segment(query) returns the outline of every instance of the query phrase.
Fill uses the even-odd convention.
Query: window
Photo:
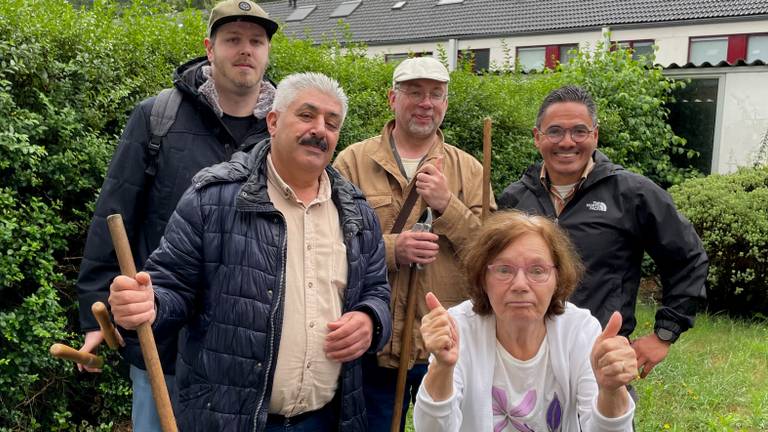
[[[330,18],[336,18],[349,16],[362,2],[362,0],[356,0],[352,1],[344,1],[331,13]]]
[[[575,57],[575,53],[571,53],[571,51],[578,50],[578,44],[573,44],[569,45],[559,45],[559,57],[558,59],[559,63],[566,64],[569,62],[572,57]]]
[[[527,71],[538,70],[544,69],[546,48],[544,47],[529,47],[527,48],[518,48],[517,51],[516,61],[522,71],[529,72]]]
[[[409,53],[401,53],[385,54],[385,63],[398,63],[408,58],[417,57],[430,57],[433,55],[432,52],[413,52]]]
[[[398,9],[398,10],[403,8],[407,2],[405,1],[397,1],[392,7],[392,9]]]
[[[521,70],[527,72],[535,70],[542,70],[544,67],[549,68],[553,68],[559,63],[567,63],[572,56],[569,51],[579,48],[577,44],[562,44],[560,45],[553,45],[534,47],[523,47],[517,48],[516,62]]]
[[[469,49],[465,50],[458,51],[458,57],[459,63],[466,61],[470,62],[472,72],[479,73],[489,70],[490,62],[490,49]]]
[[[751,63],[757,60],[761,60],[764,62],[768,62],[768,35],[754,35],[748,37],[747,58],[747,62]]]
[[[673,163],[677,166],[687,167],[693,166],[705,174],[710,174],[712,165],[719,82],[718,78],[693,78],[688,85],[675,91],[674,98],[675,102],[670,105],[669,123],[676,135],[685,138],[687,142],[686,147],[696,150],[700,154],[696,157],[689,159],[681,155],[673,157]]]
[[[294,21],[301,21],[305,19],[308,15],[316,9],[316,5],[309,5],[305,6],[300,6],[295,8],[295,9],[286,19],[287,22]]]
[[[633,60],[639,60],[644,57],[649,65],[652,62],[655,56],[654,47],[654,40],[637,40],[635,41],[622,41],[615,43],[612,47],[612,49],[618,48],[631,50]]]
[[[454,4],[463,3],[464,0],[438,0],[438,1],[437,5],[440,6],[441,5]]]
[[[690,39],[690,50],[689,59],[691,63],[698,65],[707,62],[713,65],[728,59],[728,37],[714,37],[710,38]]]

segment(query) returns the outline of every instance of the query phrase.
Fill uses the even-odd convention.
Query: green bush
[[[711,312],[725,310],[735,315],[748,316],[758,313],[768,317],[768,289],[765,284],[768,279],[768,166],[753,168],[743,168],[732,174],[724,175],[713,175],[706,178],[689,180],[669,190],[681,212],[688,217],[701,237],[710,261],[708,280],[708,305]]]
[[[132,1],[0,0],[0,180],[0,388],[0,431],[75,430],[110,430],[129,419],[130,387],[114,367],[120,364],[116,354],[109,354],[104,374],[79,374],[72,364],[52,359],[46,351],[53,341],[79,346],[82,341],[77,322],[77,301],[74,282],[93,205],[118,137],[130,111],[137,102],[170,85],[173,68],[191,58],[204,54],[205,17],[198,10],[174,10],[183,1],[137,0]],[[573,64],[551,73],[528,75],[510,73],[476,76],[465,66],[453,72],[449,93],[449,107],[443,127],[447,141],[481,158],[483,117],[493,118],[493,186],[497,194],[537,158],[531,135],[538,105],[548,91],[567,82],[581,84],[593,91],[604,114],[601,145],[616,161],[636,170],[651,172],[660,179],[674,181],[680,171],[666,163],[665,155],[678,151],[679,140],[670,133],[661,107],[672,85],[655,71],[647,72],[625,57],[607,54],[593,61],[581,57]],[[318,71],[338,79],[350,97],[350,107],[339,148],[377,134],[391,116],[386,97],[394,67],[379,58],[366,58],[364,47],[345,43],[349,29],[342,26],[319,47],[305,41],[288,39],[279,33],[273,38],[269,76],[276,82],[293,71]],[[620,91],[644,98],[614,95]],[[88,9],[73,5],[87,3]]]

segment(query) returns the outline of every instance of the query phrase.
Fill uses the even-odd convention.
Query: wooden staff
[[[104,303],[100,302],[94,302],[91,308],[93,314],[99,324],[103,336],[110,349],[116,350],[119,346],[119,337],[116,330],[109,317],[109,314]]]
[[[161,426],[163,432],[177,432],[177,427],[163,373],[150,323],[146,321],[137,328],[140,345],[150,382]],[[114,214],[107,217],[107,221],[121,271],[123,275],[134,278],[136,274],[136,270],[122,218],[120,214]]]
[[[102,357],[90,353],[78,351],[73,348],[63,344],[55,343],[50,347],[49,351],[52,356],[63,359],[70,360],[88,367],[101,369],[104,363]]]
[[[491,135],[492,121],[490,117],[486,117],[483,122],[483,174],[482,197],[482,219],[483,221],[490,215],[490,185],[491,163]]]
[[[391,432],[400,432],[400,427],[402,414],[403,402],[405,395],[405,387],[413,340],[413,329],[415,318],[416,305],[417,301],[416,296],[416,275],[418,271],[416,266],[411,266],[409,272],[407,304],[405,321],[403,331],[401,334],[401,349],[399,358],[398,373],[397,377],[394,408],[391,426]]]

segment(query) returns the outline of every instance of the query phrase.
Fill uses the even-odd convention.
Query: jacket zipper
[[[285,289],[285,274],[287,262],[287,232],[287,228],[284,232],[283,240],[281,249],[282,253],[282,263],[280,281],[279,285],[280,289],[278,304],[270,315],[270,320],[271,336],[268,343],[268,357],[266,363],[265,378],[262,392],[259,398],[254,418],[253,432],[258,432],[258,427],[260,414],[266,394],[266,390],[268,385],[267,380],[270,379],[270,374],[274,353],[275,331],[275,317],[281,306]],[[284,227],[287,227],[284,217],[277,212],[282,220]]]

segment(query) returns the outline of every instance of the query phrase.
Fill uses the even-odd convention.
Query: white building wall
[[[638,40],[654,40],[658,48],[656,62],[664,66],[674,63],[682,65],[688,62],[688,42],[690,37],[753,33],[768,33],[768,19],[733,23],[664,26],[626,29],[618,28],[610,28],[612,41]],[[490,48],[490,63],[498,67],[504,65],[506,61],[514,62],[514,57],[517,47],[569,44],[579,44],[581,48],[589,47],[593,49],[602,38],[600,29],[591,31],[568,33],[557,33],[496,38],[458,40],[457,50]],[[448,40],[443,40],[409,44],[377,45],[370,45],[368,51],[371,56],[389,54],[428,51],[437,53],[438,44],[446,49]]]

